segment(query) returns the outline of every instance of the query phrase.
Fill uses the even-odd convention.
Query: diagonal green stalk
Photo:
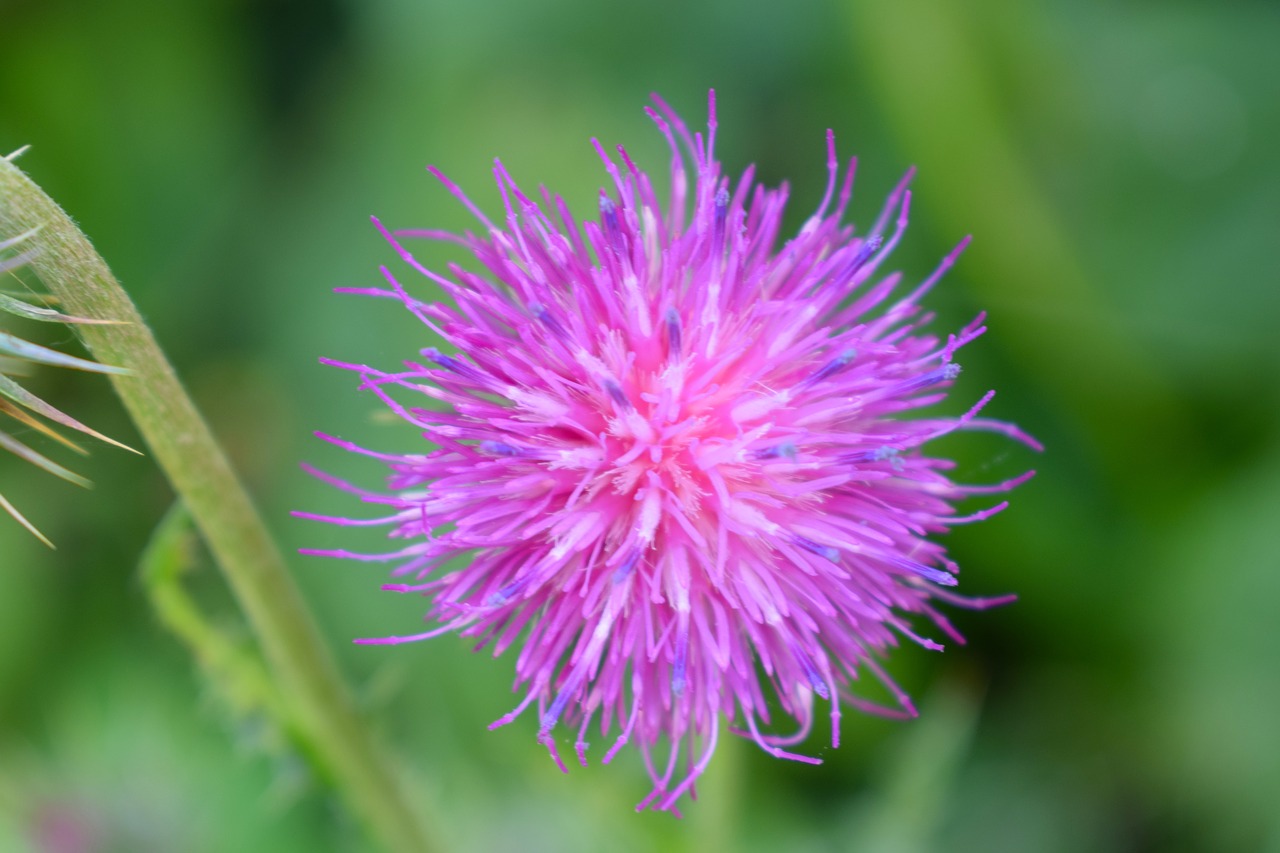
[[[0,158],[0,235],[40,229],[31,244],[38,250],[29,264],[71,314],[88,319],[121,321],[114,325],[82,325],[79,330],[95,359],[130,371],[130,376],[111,376],[114,387],[159,464],[192,515],[245,614],[320,767],[372,833],[388,850],[425,852],[435,846],[386,753],[377,744],[362,719],[329,651],[261,518],[135,306],[85,236],[60,207],[8,159]]]

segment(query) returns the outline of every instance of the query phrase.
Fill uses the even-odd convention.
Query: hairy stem
[[[267,660],[321,766],[319,770],[338,788],[352,809],[389,850],[426,851],[434,847],[390,761],[368,731],[307,608],[261,518],[135,306],[86,237],[58,205],[9,160],[0,158],[0,235],[40,229],[31,243],[37,251],[30,265],[71,314],[86,318],[120,321],[113,325],[84,325],[79,330],[95,359],[130,370],[130,376],[111,376],[114,387],[166,476],[189,510],[246,615]]]

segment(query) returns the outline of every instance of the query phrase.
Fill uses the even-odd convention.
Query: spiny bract
[[[41,365],[100,373],[123,375],[129,371],[80,358],[33,343],[8,331],[4,325],[5,315],[47,323],[78,324],[100,324],[108,322],[70,316],[39,304],[40,297],[26,291],[26,282],[16,276],[16,272],[38,255],[37,250],[28,246],[39,235],[37,229],[9,238],[0,237],[0,280],[10,279],[23,288],[11,294],[0,288],[0,416],[5,416],[28,434],[40,433],[81,453],[85,451],[50,425],[46,420],[125,449],[129,448],[86,426],[25,388],[16,378]],[[87,487],[88,481],[44,455],[16,436],[0,429],[0,449],[66,481]],[[0,510],[9,515],[45,544],[53,545],[4,495],[0,493]],[[3,159],[12,160],[23,149]]]

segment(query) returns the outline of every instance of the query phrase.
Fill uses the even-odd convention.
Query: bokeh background
[[[723,745],[685,821],[630,810],[648,786],[637,756],[560,776],[536,741],[531,717],[492,734],[484,727],[511,707],[511,660],[473,654],[456,638],[394,649],[354,648],[348,638],[407,631],[421,604],[377,592],[383,569],[297,556],[291,565],[343,665],[455,850],[1136,851],[1280,851],[1280,343],[1280,6],[1270,2],[710,0],[617,4],[569,0],[181,2],[9,0],[0,4],[0,150],[33,145],[20,164],[78,219],[136,300],[234,457],[286,549],[371,543],[288,517],[290,508],[342,513],[354,507],[298,470],[301,459],[371,484],[381,472],[310,437],[315,428],[402,450],[414,437],[378,419],[347,375],[317,365],[319,355],[390,366],[427,344],[419,327],[392,304],[331,294],[331,287],[370,284],[393,256],[367,223],[370,213],[397,227],[468,228],[467,215],[423,170],[437,163],[491,212],[500,208],[488,169],[498,154],[523,184],[546,183],[586,210],[606,177],[587,141],[625,142],[641,164],[665,175],[665,145],[640,110],[655,89],[697,126],[709,86],[720,93],[720,156],[733,174],[754,161],[766,182],[792,181],[796,225],[822,195],[826,127],[861,161],[852,219],[865,224],[906,167],[919,166],[912,224],[894,265],[919,279],[967,232],[976,242],[932,299],[944,330],[988,309],[991,333],[963,352],[966,369],[947,408],[957,414],[990,387],[1000,389],[991,411],[1042,438],[1044,457],[986,435],[950,443],[967,479],[993,481],[1036,466],[1008,513],[950,536],[970,594],[1020,593],[1016,606],[955,617],[972,642],[940,656],[905,647],[888,664],[924,711],[913,723],[851,719],[838,752],[821,728],[806,747],[827,761],[819,768],[779,763],[736,741]],[[98,485],[90,494],[0,457],[3,489],[60,547],[52,553],[0,516],[0,850],[264,851],[365,849],[359,831],[254,714],[237,714],[151,613],[135,567],[172,495],[149,461],[101,447],[77,467]],[[101,377],[45,374],[34,382],[55,403],[123,441],[139,441]],[[245,636],[208,563],[192,582],[200,604],[230,637]],[[22,329],[49,344],[75,348],[65,330]]]

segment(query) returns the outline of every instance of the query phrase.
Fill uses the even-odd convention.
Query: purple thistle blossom
[[[830,131],[827,193],[797,236],[776,249],[788,189],[754,186],[750,167],[735,186],[713,158],[716,126],[713,92],[707,134],[692,133],[660,99],[647,111],[672,149],[670,204],[660,204],[650,179],[619,146],[620,168],[593,139],[614,187],[600,196],[598,221],[576,222],[562,199],[543,190],[541,204],[524,195],[498,160],[493,170],[508,218],[496,226],[446,177],[429,169],[484,225],[484,236],[379,229],[405,262],[447,292],[454,306],[412,298],[384,266],[387,287],[342,290],[398,300],[447,344],[393,373],[336,361],[431,442],[421,453],[380,454],[322,434],[335,445],[382,460],[391,470],[387,491],[368,492],[315,471],[322,479],[391,511],[386,517],[356,520],[297,514],[341,525],[386,525],[405,546],[389,554],[309,553],[399,564],[386,590],[428,596],[431,630],[356,642],[396,644],[457,632],[500,654],[515,643],[518,706],[490,726],[506,725],[536,704],[540,739],[563,771],[554,732],[562,723],[576,730],[575,753],[585,766],[591,724],[610,740],[606,764],[626,742],[638,743],[654,785],[638,806],[672,811],[712,759],[722,722],[779,758],[821,763],[783,749],[805,740],[814,722],[815,695],[829,703],[833,746],[838,746],[842,705],[889,717],[915,716],[915,707],[877,662],[902,635],[930,650],[943,646],[914,632],[908,618],[920,613],[958,643],[964,640],[935,606],[939,602],[980,609],[1013,599],[963,599],[944,588],[956,585],[957,567],[928,535],[996,514],[1006,502],[961,518],[952,505],[971,495],[1007,492],[1032,473],[992,486],[960,485],[948,478],[953,462],[923,454],[926,443],[957,430],[994,430],[1039,449],[1035,441],[1011,425],[978,417],[992,392],[959,417],[902,417],[941,400],[960,370],[952,356],[985,330],[982,316],[942,342],[921,330],[931,317],[917,304],[968,244],[968,237],[910,294],[890,302],[899,273],[871,282],[907,225],[909,172],[865,236],[840,223],[852,192],[853,161],[836,195],[839,168]],[[400,238],[446,239],[473,253],[487,275],[452,266],[446,276],[419,265]],[[851,692],[861,670],[883,682],[897,707],[879,706]],[[799,727],[793,734],[770,734],[769,693]],[[393,393],[429,398],[419,406],[399,403]],[[681,145],[694,162],[692,191]]]

